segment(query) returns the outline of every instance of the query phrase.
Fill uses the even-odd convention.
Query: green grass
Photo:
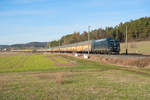
[[[61,55],[52,55],[32,54],[30,55],[22,55],[12,56],[0,57],[0,72],[24,72],[41,71],[49,71],[53,72],[66,70],[75,71],[73,70],[78,71],[86,69],[93,69],[98,70],[96,69],[102,70],[110,68],[115,66],[104,67],[107,65],[100,66],[102,67],[100,68],[98,63],[90,61],[78,59],[73,57]]]
[[[13,72],[24,71],[28,71],[41,70],[45,70],[47,69],[56,67],[53,61],[50,60],[43,55],[22,55],[20,56],[12,56],[4,57],[0,57],[0,70],[1,68],[0,72]]]
[[[36,54],[26,55],[22,55],[10,56],[1,56],[0,59],[0,100],[149,100],[150,96],[150,70],[148,69],[122,67],[111,65],[106,65],[100,64],[96,62],[85,60],[80,59],[64,55],[48,55]],[[56,81],[59,79],[58,76],[61,78],[61,84]]]

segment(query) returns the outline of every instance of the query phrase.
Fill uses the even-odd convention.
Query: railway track
[[[120,58],[150,58],[150,55],[136,54],[127,54],[129,55],[123,54],[89,54],[91,55],[95,55],[103,57],[110,57],[115,58],[113,57]],[[42,51],[36,51],[39,53],[50,52],[45,50],[44,52],[44,50]],[[11,51],[14,52],[33,52],[31,51]],[[81,54],[88,54],[86,53],[78,53]],[[55,52],[58,53],[60,52]],[[53,53],[55,53],[54,51]]]

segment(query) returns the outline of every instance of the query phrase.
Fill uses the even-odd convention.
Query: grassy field
[[[85,60],[63,55],[59,55],[45,54],[46,55],[38,54],[20,54],[16,55],[5,55],[0,56],[0,100],[101,100],[99,99],[106,100],[128,100],[149,100],[150,96],[150,70],[148,69],[130,68],[126,67],[122,67],[111,65],[103,65],[96,62]]]
[[[129,50],[128,48],[129,52],[130,53],[134,53],[145,54],[150,55],[150,41],[141,41],[139,42],[131,42],[128,44]],[[121,53],[125,53],[126,47],[125,43],[121,43]]]
[[[70,70],[74,70],[91,69],[97,68],[99,67],[98,63],[96,66],[95,63],[77,59],[72,57],[61,55],[52,55],[34,54],[20,54],[22,55],[12,56],[4,56],[0,57],[0,72],[25,72],[42,71],[48,71],[52,72],[57,71]],[[90,66],[93,65],[95,66]]]

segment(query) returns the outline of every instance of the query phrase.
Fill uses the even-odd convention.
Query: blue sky
[[[57,39],[66,34],[69,34],[76,31],[83,32],[81,31],[86,31],[88,26],[91,25],[92,29],[99,28],[104,28],[107,26],[113,26],[117,25],[121,22],[129,21],[132,19],[137,19],[141,17],[150,16],[150,5],[149,7],[150,1],[148,0],[0,0],[0,44],[6,44],[23,43],[35,41],[49,41]]]

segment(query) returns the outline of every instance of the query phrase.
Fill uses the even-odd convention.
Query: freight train
[[[37,49],[36,52],[53,52],[56,53],[54,52],[58,53],[56,52],[65,53],[87,53],[89,51],[90,53],[97,54],[119,54],[120,52],[120,44],[119,40],[107,38],[106,39],[94,40],[87,41],[75,43],[73,44],[64,45],[62,46],[52,47],[48,49]],[[10,50],[13,52],[32,52],[35,50]]]
[[[48,49],[49,52],[54,52],[69,53],[74,53],[72,52],[81,53],[87,53],[89,49],[90,54],[91,53],[95,53],[98,54],[96,53],[103,54],[119,54],[120,50],[120,44],[119,40],[107,38],[106,39],[94,40],[93,40],[82,42],[71,44],[61,46],[53,47]]]

